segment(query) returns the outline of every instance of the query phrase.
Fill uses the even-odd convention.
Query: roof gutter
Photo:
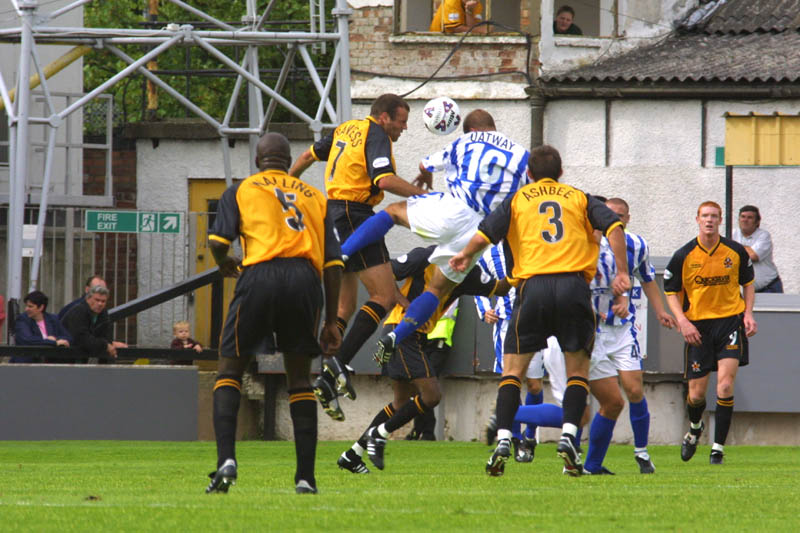
[[[800,83],[759,85],[747,84],[705,84],[697,86],[677,85],[643,85],[639,82],[628,82],[624,85],[576,83],[571,81],[568,85],[561,82],[549,83],[538,80],[538,85],[529,87],[525,90],[531,98],[537,97],[549,100],[568,98],[684,98],[699,99],[778,99],[800,98]]]

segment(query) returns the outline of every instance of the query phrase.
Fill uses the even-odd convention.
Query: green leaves
[[[160,78],[212,116],[221,121],[225,115],[236,80],[235,73],[197,46],[172,48],[158,57],[156,71]],[[163,0],[159,2],[157,17],[148,22],[148,0],[114,0],[88,3],[84,8],[85,27],[148,29],[158,31],[168,23],[191,24],[197,28],[214,29],[211,25],[176,5]],[[148,110],[147,83],[143,75],[135,74],[121,81],[108,91],[114,95],[115,127],[143,120],[160,120],[193,116],[175,99],[159,89],[157,109]],[[276,1],[264,31],[310,31],[308,3],[304,0]],[[319,98],[298,55],[295,59],[285,89],[281,94],[310,115],[314,115]],[[84,58],[84,91],[90,91],[126,67],[127,63],[105,50],[94,50]],[[246,10],[246,0],[191,0],[191,5],[226,23],[239,27]],[[262,81],[273,88],[288,50],[285,44],[259,47],[259,67]],[[247,91],[244,85],[237,100],[233,122],[247,122]],[[311,53],[323,79],[328,73],[322,67],[329,64],[333,56],[333,46],[327,45],[325,54]],[[120,49],[136,60],[152,47],[141,45],[122,45]],[[246,48],[220,47],[224,54],[240,64]],[[86,122],[86,134],[99,133],[105,129],[101,119]],[[292,121],[292,115],[278,105],[273,121]],[[270,0],[258,0],[257,12],[262,14]],[[330,26],[334,22],[329,12],[326,18]],[[270,99],[264,94],[264,107]]]

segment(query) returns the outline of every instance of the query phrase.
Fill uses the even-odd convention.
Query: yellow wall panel
[[[788,165],[800,165],[800,116],[776,115],[752,115],[742,116],[726,115],[725,165],[765,166]]]

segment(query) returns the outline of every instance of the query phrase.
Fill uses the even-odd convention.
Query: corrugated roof
[[[780,33],[727,34],[719,35],[697,34],[672,37],[659,44],[605,60],[596,64],[561,73],[550,75],[543,73],[542,81],[749,81],[800,81],[800,32]]]
[[[800,26],[800,0],[729,0],[723,4],[717,7],[703,28],[705,33],[732,33],[779,32],[797,30]]]
[[[568,71],[550,74],[543,72],[539,80],[545,83],[573,82],[678,81],[712,82],[716,81],[735,82],[800,82],[800,0],[728,0],[714,5],[701,6],[687,17],[681,29],[655,45],[639,48],[627,53]]]

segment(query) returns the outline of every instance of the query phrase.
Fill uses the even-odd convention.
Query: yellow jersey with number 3
[[[209,232],[209,239],[229,244],[239,236],[244,256],[241,265],[247,266],[280,257],[299,257],[308,259],[320,274],[325,267],[337,264],[342,265],[340,246],[327,213],[327,204],[323,194],[312,186],[279,170],[267,170],[249,177],[240,183],[229,187],[220,198],[214,223]]]
[[[576,272],[582,274],[588,284],[594,277],[600,248],[593,235],[593,229],[599,229],[606,234],[621,223],[617,215],[598,200],[571,186],[559,183],[548,177],[525,186],[509,197],[479,224],[479,231],[489,241],[495,244],[505,237],[513,259],[513,267],[509,278],[512,283],[538,275]]]
[[[392,151],[392,141],[382,127],[370,116],[365,119],[347,121],[337,127],[333,132],[311,146],[311,153],[316,160],[327,161],[325,172],[325,187],[329,200],[347,200],[375,206],[383,199],[383,192],[378,186],[378,181],[386,175],[396,174]]]

